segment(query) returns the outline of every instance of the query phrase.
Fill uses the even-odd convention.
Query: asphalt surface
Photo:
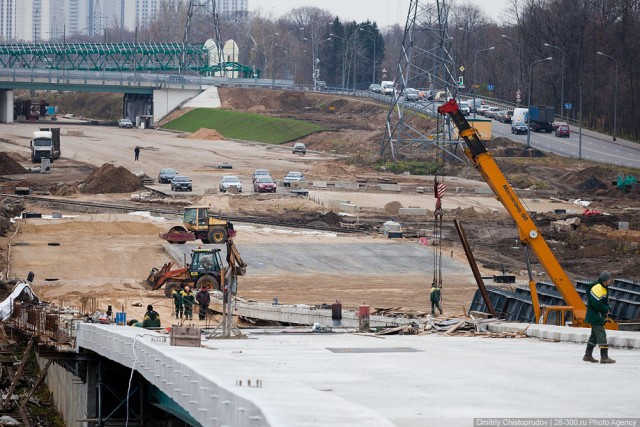
[[[390,239],[370,239],[360,242],[354,242],[335,238],[335,235],[327,233],[323,234],[318,233],[313,242],[305,241],[296,242],[296,235],[292,234],[288,239],[274,239],[270,242],[252,242],[250,238],[242,241],[241,257],[248,264],[252,275],[286,275],[364,274],[376,276],[383,275],[429,275],[433,273],[433,251],[431,247]],[[226,245],[202,245],[186,244],[184,245],[165,245],[174,259],[182,263],[185,257],[190,260],[191,251],[197,246],[221,249],[223,260],[226,256]],[[469,267],[448,257],[442,257],[442,270],[450,274],[470,274]],[[245,232],[242,225],[237,225],[237,230]]]

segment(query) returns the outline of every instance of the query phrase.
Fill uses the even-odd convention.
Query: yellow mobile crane
[[[543,323],[546,323],[547,316],[551,310],[560,312],[564,325],[564,315],[567,311],[573,313],[573,326],[588,327],[584,320],[586,315],[586,307],[583,301],[539,231],[493,157],[487,149],[475,128],[471,126],[459,108],[456,101],[453,99],[438,108],[438,112],[442,115],[448,114],[466,144],[464,151],[467,156],[473,163],[517,225],[521,242],[525,249],[529,274],[529,284],[536,322],[540,319],[541,312],[535,283],[532,276],[528,258],[528,248],[531,248],[553,283],[569,306],[560,306],[546,307]],[[618,329],[617,323],[610,321],[604,326],[608,329]]]

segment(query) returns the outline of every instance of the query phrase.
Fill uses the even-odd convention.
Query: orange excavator
[[[564,325],[565,313],[572,313],[572,326],[589,327],[584,321],[586,314],[586,307],[580,296],[539,231],[520,200],[502,172],[497,163],[486,147],[475,128],[471,126],[460,109],[454,98],[437,108],[440,115],[448,115],[466,144],[464,151],[493,191],[498,199],[515,222],[518,228],[520,240],[525,249],[529,274],[529,284],[536,321],[541,318],[541,309],[535,284],[528,261],[528,248],[532,250],[568,306],[546,306],[542,323],[546,323],[549,314],[554,311],[558,313]],[[606,329],[618,329],[617,323],[609,319],[605,325]]]

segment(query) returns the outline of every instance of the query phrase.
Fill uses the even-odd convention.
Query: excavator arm
[[[540,234],[536,226],[491,154],[487,149],[475,128],[471,126],[460,110],[456,101],[453,99],[438,108],[438,112],[443,115],[448,114],[466,144],[465,153],[479,171],[498,199],[516,223],[522,244],[533,251],[549,277],[564,299],[572,308],[574,326],[584,326],[584,319],[586,315],[586,308],[581,298],[544,239]],[[530,276],[529,284],[531,289],[532,301],[537,322],[540,317],[540,311],[535,284]]]

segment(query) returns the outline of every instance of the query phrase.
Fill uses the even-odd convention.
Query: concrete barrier
[[[359,188],[359,183],[355,182],[348,182],[336,181],[334,184],[336,189],[354,190],[358,190]]]
[[[313,181],[312,186],[315,188],[326,188],[327,186],[327,182],[325,181]]]
[[[343,203],[339,207],[341,211],[349,213],[353,213],[358,212],[360,211],[360,207],[356,205]]]
[[[379,184],[379,187],[381,191],[388,191],[397,192],[401,192],[401,186],[398,184]]]

